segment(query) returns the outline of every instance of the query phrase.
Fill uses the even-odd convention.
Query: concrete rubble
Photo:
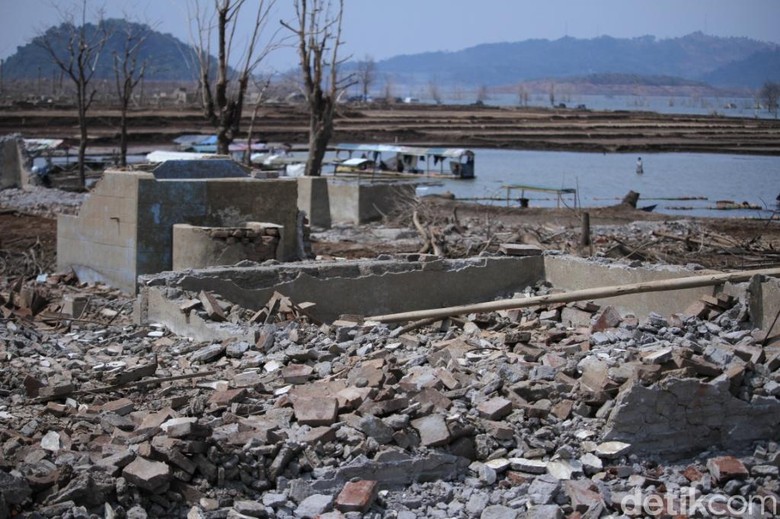
[[[0,374],[0,517],[134,517],[239,518],[253,517],[482,518],[628,517],[651,514],[641,507],[661,501],[659,516],[672,517],[697,505],[706,518],[739,499],[763,499],[763,513],[756,506],[744,517],[774,517],[780,513],[780,343],[750,325],[748,301],[732,296],[703,297],[681,314],[638,316],[605,304],[582,302],[463,316],[412,329],[346,316],[325,325],[308,318],[306,303],[275,295],[261,311],[245,309],[207,291],[179,294],[203,320],[261,327],[255,338],[196,341],[157,324],[141,325],[131,321],[132,299],[102,284],[83,285],[65,274],[0,285],[0,354],[5,368]],[[542,281],[519,291],[517,297],[549,293],[554,288]]]

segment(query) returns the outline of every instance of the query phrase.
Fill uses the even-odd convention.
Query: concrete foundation
[[[773,396],[754,396],[750,402],[736,398],[730,391],[728,379],[707,383],[694,379],[670,379],[647,388],[637,383],[628,390],[621,393],[609,418],[605,439],[631,442],[633,452],[647,454],[663,454],[668,457],[683,456],[716,446],[745,446],[758,439],[778,439],[780,428],[780,402]]]
[[[283,259],[283,251],[281,246],[283,227],[273,224],[248,221],[245,225],[237,227],[208,227],[185,224],[177,224],[173,226],[173,270],[210,267],[221,265],[233,265],[243,260],[253,261],[258,263],[271,259]]]
[[[28,183],[28,178],[29,174],[24,167],[26,159],[24,155],[24,145],[21,136],[17,135],[0,136],[0,189],[18,187],[22,187]]]
[[[572,256],[551,256],[545,256],[544,276],[546,280],[558,289],[568,291],[679,278],[696,275],[697,272],[673,266],[665,266],[653,268],[633,268],[622,264],[614,263],[603,264]],[[641,317],[653,312],[665,315],[682,312],[701,297],[714,294],[717,287],[710,286],[674,291],[671,298],[669,292],[657,292],[627,295],[594,301],[599,304],[610,304],[623,313],[630,312]]]
[[[246,177],[207,179],[157,178],[154,173],[108,170],[79,212],[78,216],[59,215],[57,248],[58,268],[62,270],[73,268],[81,280],[104,282],[128,292],[135,292],[137,275],[162,272],[173,268],[173,225],[183,223],[198,226],[223,227],[241,226],[250,221],[267,221],[283,227],[277,258],[285,260],[297,259],[296,227],[297,223],[297,185],[293,182],[270,180],[258,180]]]
[[[300,177],[298,181],[298,207],[308,215],[312,226],[327,228],[334,223],[347,223],[358,224],[380,219],[385,215],[391,213],[399,207],[398,203],[415,196],[415,185],[410,183],[362,183],[324,178]]]
[[[326,263],[301,263],[275,266],[215,268],[190,272],[168,273],[163,276],[141,277],[140,305],[143,315],[140,319],[164,323],[179,334],[191,333],[188,322],[176,303],[158,295],[170,288],[176,291],[210,291],[231,302],[252,310],[260,309],[277,290],[297,302],[312,302],[316,304],[311,313],[319,320],[330,322],[345,314],[369,315],[373,313],[386,313],[482,301],[500,296],[510,296],[516,289],[535,283],[543,273],[542,257],[526,258],[473,258],[465,260],[407,261],[357,261]]]

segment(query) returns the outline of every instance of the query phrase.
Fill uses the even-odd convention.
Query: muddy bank
[[[780,155],[780,121],[716,116],[670,115],[641,112],[601,112],[585,110],[496,107],[409,105],[341,107],[336,114],[334,142],[370,142],[420,144],[534,150],[613,152],[702,152]],[[171,144],[172,139],[183,133],[213,133],[212,129],[196,109],[163,109],[130,112],[131,144],[152,148]],[[77,140],[76,116],[72,111],[36,110],[3,110],[0,119],[0,134],[20,132],[27,137],[56,137]],[[273,104],[261,110],[255,136],[268,141],[307,144],[308,116],[303,107]],[[94,145],[118,145],[119,115],[116,111],[95,109],[91,112],[90,133]]]

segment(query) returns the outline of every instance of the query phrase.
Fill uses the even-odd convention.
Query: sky
[[[679,37],[697,31],[716,36],[741,36],[780,44],[780,0],[345,0],[343,52],[357,59],[371,58],[377,61],[397,55],[436,51],[456,51],[483,43],[512,42],[529,39],[590,38],[603,35],[625,38],[653,35],[659,38]],[[61,10],[73,5],[80,5],[80,0],[0,0],[0,58],[6,58],[34,37],[62,20]],[[87,0],[89,12],[94,13],[102,6],[107,17],[125,17],[153,25],[159,31],[173,34],[183,41],[191,42],[186,4],[193,0]],[[294,50],[284,49],[271,55],[263,65],[266,70],[287,70],[296,66]],[[292,0],[277,0],[278,15],[274,19],[290,19]]]

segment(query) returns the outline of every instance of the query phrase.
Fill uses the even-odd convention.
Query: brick
[[[618,327],[622,320],[620,313],[612,306],[606,306],[595,316],[591,326],[591,332],[597,332]]]
[[[163,409],[154,413],[150,413],[144,416],[140,424],[135,431],[138,434],[142,434],[150,430],[157,430],[162,424],[175,415],[174,411],[171,409]]]
[[[304,364],[291,364],[281,369],[281,376],[286,384],[305,384],[314,373],[314,367]]]
[[[628,453],[631,448],[631,444],[615,441],[608,441],[598,445],[594,453],[601,458],[610,459],[618,458]]]
[[[378,482],[371,480],[359,480],[361,481],[348,482],[343,488],[336,499],[335,508],[342,512],[358,512],[365,513],[370,507],[377,496],[378,490]]]
[[[452,405],[452,401],[437,390],[432,388],[425,388],[412,398],[413,400],[423,405],[430,404],[440,410],[447,411]]]
[[[293,403],[294,414],[298,423],[302,425],[319,426],[329,426],[336,422],[338,414],[338,403],[336,398],[328,397],[329,398],[299,397]]]
[[[603,503],[602,498],[595,484],[586,480],[581,481],[565,481],[563,484],[563,489],[565,493],[569,498],[572,506],[576,512],[585,513],[589,509]]]
[[[204,308],[209,318],[214,321],[221,322],[226,321],[226,317],[223,310],[214,296],[208,292],[204,291],[201,291],[198,297]]]
[[[124,416],[134,411],[134,403],[130,400],[126,398],[122,398],[120,399],[111,401],[104,404],[101,408],[102,411],[117,414],[121,416]]]
[[[243,388],[237,388],[235,389],[230,389],[223,391],[215,391],[208,400],[208,404],[218,407],[225,407],[235,402],[241,402],[246,397],[247,391]]]
[[[730,480],[737,479],[743,479],[748,477],[749,473],[744,464],[738,459],[732,456],[723,456],[709,459],[707,462],[707,468],[714,480],[720,483],[724,483]]]
[[[298,442],[308,444],[327,443],[336,440],[336,432],[330,427],[323,426],[321,427],[316,427],[312,428],[306,432],[298,435]]]
[[[566,420],[571,414],[574,404],[573,400],[562,400],[554,405],[551,410],[552,414],[560,420]]]
[[[126,480],[130,483],[141,489],[154,493],[162,493],[166,491],[172,476],[170,467],[165,463],[161,462],[151,461],[141,457],[138,457],[124,468],[122,473]]]
[[[538,460],[523,458],[510,458],[511,468],[514,470],[530,474],[545,474],[547,471],[547,462]]]
[[[689,481],[693,483],[700,481],[704,475],[703,473],[693,466],[688,466],[682,473],[685,478]]]
[[[542,254],[542,249],[538,246],[526,244],[508,243],[504,243],[499,246],[499,253],[509,256],[517,256],[521,257],[534,256],[538,256]]]
[[[592,314],[574,307],[564,307],[561,312],[561,322],[566,326],[574,327],[585,326],[589,326],[591,322]]]
[[[511,440],[514,436],[514,428],[504,422],[499,422],[488,420],[483,420],[482,424],[488,434],[499,440]]]
[[[172,438],[197,437],[201,438],[209,435],[211,431],[209,427],[198,423],[196,417],[182,417],[170,419],[160,425],[160,429],[168,436]]]
[[[350,386],[337,392],[336,396],[340,410],[348,410],[357,409],[368,397],[372,389],[370,388],[359,388],[352,386]]]

